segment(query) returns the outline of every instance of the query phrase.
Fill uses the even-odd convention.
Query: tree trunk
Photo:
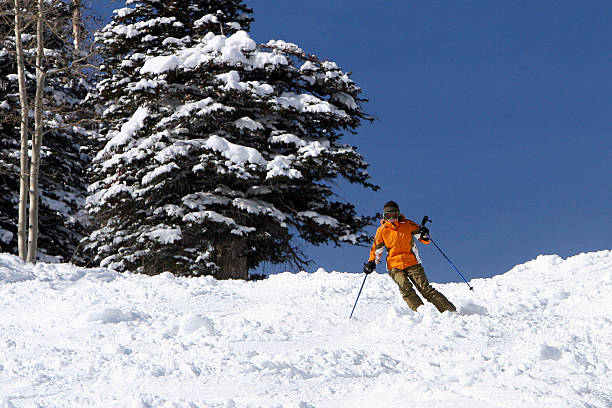
[[[44,0],[38,0],[37,33],[36,78],[37,82],[36,87],[36,93],[34,110],[35,122],[35,130],[34,139],[32,144],[30,182],[30,194],[28,249],[27,262],[36,263],[37,251],[37,245],[39,229],[38,221],[39,199],[38,195],[39,191],[38,184],[40,164],[40,156],[42,143],[43,129],[43,114],[44,102],[43,98],[45,82],[45,73],[43,69],[44,57],[44,48],[43,27],[45,15],[44,14]]]
[[[246,257],[242,256],[246,246],[243,241],[231,238],[217,244],[218,256],[218,260],[217,264],[220,266],[220,270],[213,276],[218,279],[237,279],[248,280],[249,277]]]
[[[81,44],[82,35],[81,28],[81,0],[73,0],[72,5],[73,3],[73,14],[72,21],[73,35],[73,39],[75,51],[75,58],[80,58]]]
[[[22,22],[21,11],[21,0],[15,0],[15,32],[17,65],[21,115],[20,126],[21,141],[20,160],[20,183],[19,204],[18,227],[18,248],[19,256],[25,261],[27,257],[27,229],[28,185],[29,181],[28,170],[28,117],[29,109],[27,101],[27,92],[25,76],[25,68],[23,48],[21,33]]]

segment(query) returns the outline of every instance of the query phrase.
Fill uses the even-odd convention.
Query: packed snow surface
[[[104,269],[83,269],[64,264],[26,265],[13,256],[0,254],[0,407],[51,407],[320,408],[356,407],[413,408],[561,408],[565,407],[604,408],[612,407],[612,251],[603,251],[564,258],[545,255],[493,278],[472,280],[473,292],[463,283],[433,284],[458,306],[458,314],[439,314],[429,303],[414,313],[407,308],[390,278],[382,273],[369,275],[352,319],[348,318],[364,275],[338,272],[282,273],[257,282],[217,281],[209,277],[191,279],[165,274],[154,277],[117,273]],[[428,272],[435,282],[435,271]]]

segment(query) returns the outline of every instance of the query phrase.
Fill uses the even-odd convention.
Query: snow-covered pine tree
[[[251,10],[245,6],[241,0],[196,0],[148,1],[126,0],[126,7],[114,10],[112,20],[106,27],[96,33],[97,50],[102,60],[97,80],[100,94],[92,93],[92,98],[99,102],[103,119],[100,124],[101,139],[92,142],[98,145],[98,151],[103,147],[108,137],[132,116],[142,101],[142,96],[125,88],[126,83],[133,88],[140,78],[139,70],[145,58],[167,54],[178,48],[187,47],[199,38],[201,33],[209,31],[232,33],[239,29],[248,30],[252,19],[250,15]],[[194,27],[194,22],[210,10],[214,10],[214,15],[206,22]]]
[[[244,29],[248,28],[248,10],[239,2],[221,2],[212,9],[207,1],[133,2],[133,7],[115,11],[114,21],[97,35],[102,46],[106,78],[100,82],[99,91],[109,125],[105,145],[94,160],[94,172],[98,179],[91,185],[87,207],[99,226],[85,241],[85,246],[97,263],[114,268],[152,274],[165,271],[192,276],[211,274],[219,278],[248,278],[248,270],[263,262],[303,264],[306,260],[298,249],[296,238],[315,244],[348,242],[356,245],[369,241],[363,230],[373,219],[357,215],[353,204],[335,200],[332,182],[339,177],[372,189],[362,156],[352,146],[341,143],[343,133],[352,133],[368,115],[362,111],[359,87],[334,62],[322,61],[303,52],[297,45],[274,40],[258,47]],[[167,12],[181,7],[200,11],[181,21]],[[236,8],[227,7],[220,13],[215,10],[222,3]],[[149,48],[149,39],[160,46]],[[180,27],[181,31],[170,32],[170,27]]]
[[[74,253],[84,230],[82,210],[86,193],[86,184],[84,180],[87,159],[81,152],[81,143],[84,138],[84,129],[77,125],[84,112],[78,108],[87,92],[85,81],[69,70],[54,73],[54,70],[64,69],[72,64],[74,57],[71,47],[67,42],[70,36],[72,14],[69,5],[63,1],[55,0],[47,3],[49,7],[45,35],[45,69],[49,74],[46,79],[45,94],[45,129],[41,155],[39,228],[39,259],[69,261]],[[2,18],[0,24],[0,251],[17,253],[17,211],[19,188],[19,159],[20,141],[19,94],[16,77],[15,46],[13,22],[10,18]],[[22,36],[26,53],[26,77],[29,97],[33,99],[35,86],[34,66],[35,50],[34,25],[30,19]],[[2,11],[12,14],[11,1],[2,4]]]
[[[19,162],[20,141],[19,130],[15,128],[14,121],[8,119],[14,115],[12,111],[15,107],[9,103],[9,94],[16,94],[16,81],[10,81],[11,75],[16,75],[14,60],[14,45],[7,41],[13,27],[10,20],[0,17],[0,155],[0,251],[17,253],[17,241],[16,237],[17,227],[17,206],[19,198],[19,175],[20,171]]]

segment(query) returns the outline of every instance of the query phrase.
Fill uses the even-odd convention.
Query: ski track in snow
[[[258,282],[218,281],[208,277],[189,279],[166,274],[154,277],[117,273],[104,269],[83,269],[64,264],[26,265],[13,256],[0,253],[0,408],[50,407],[321,408],[353,407],[452,408],[608,408],[612,406],[612,251],[604,251],[568,257],[542,256],[494,278],[473,280],[474,293],[464,283],[434,284],[458,306],[459,314],[440,314],[428,303],[415,314],[404,305],[392,280],[384,274],[368,276],[352,320],[348,318],[364,275],[335,272],[283,273]]]

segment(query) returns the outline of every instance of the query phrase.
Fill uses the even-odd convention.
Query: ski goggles
[[[399,211],[393,211],[389,212],[385,212],[384,211],[383,216],[385,220],[399,219],[400,213]]]

